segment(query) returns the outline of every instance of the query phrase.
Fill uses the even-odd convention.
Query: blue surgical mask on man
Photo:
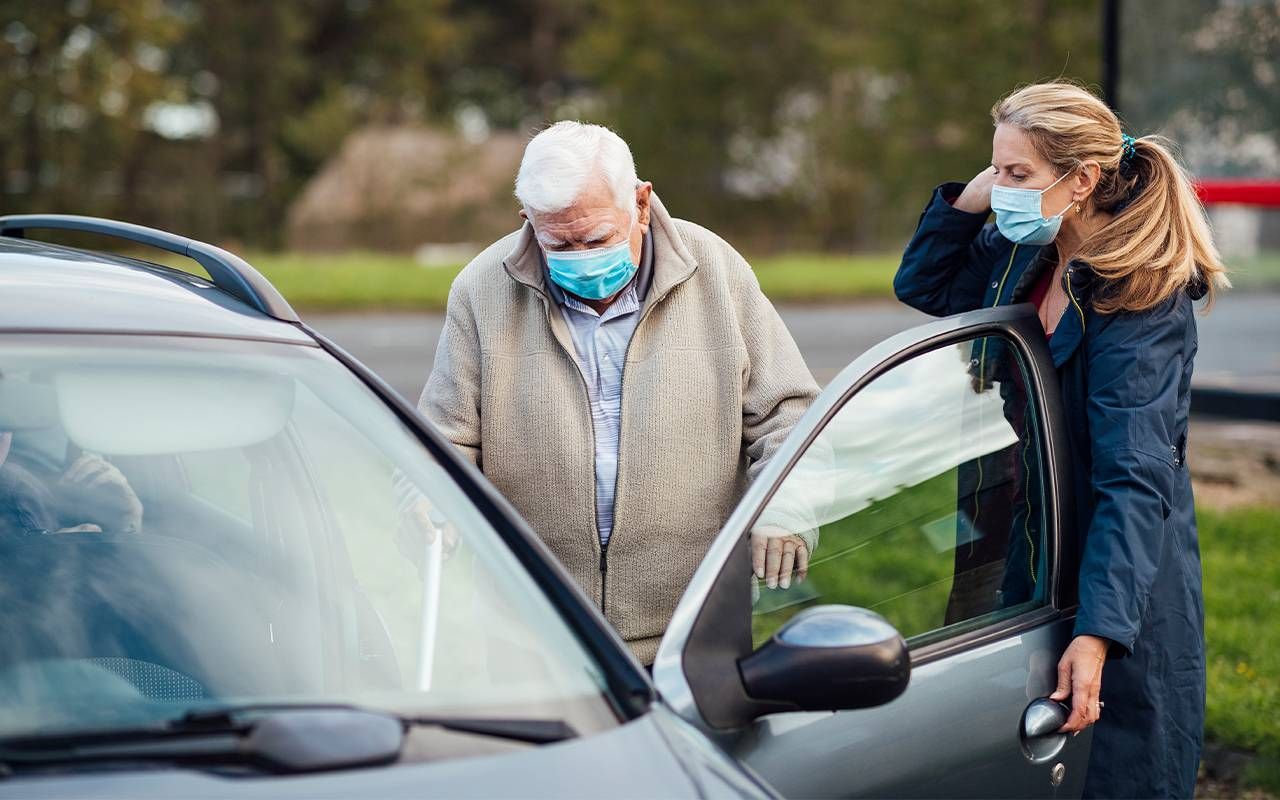
[[[574,251],[544,251],[550,279],[564,290],[578,297],[593,300],[601,300],[611,297],[625,287],[635,274],[637,267],[631,254],[631,234],[635,223],[634,219],[625,240],[615,245]]]
[[[1063,217],[1074,203],[1069,203],[1061,212],[1049,218],[1043,217],[1042,200],[1043,194],[1067,177],[1068,171],[1043,190],[995,186],[991,189],[991,206],[996,215],[996,223],[1001,234],[1014,243],[1029,245],[1044,245],[1053,241],[1059,231]]]

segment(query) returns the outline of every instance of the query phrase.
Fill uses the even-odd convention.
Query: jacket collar
[[[652,267],[651,284],[643,302],[647,306],[662,299],[670,290],[690,277],[699,265],[682,241],[673,219],[655,192],[651,193],[649,233],[646,237],[652,248]],[[531,223],[525,221],[512,249],[503,260],[504,268],[513,280],[528,287],[546,299],[550,294],[541,249],[537,243]]]
[[[1094,273],[1087,262],[1074,260],[1068,265],[1066,277],[1069,291],[1068,306],[1049,341],[1049,348],[1055,368],[1060,367],[1069,359],[1083,341]],[[1011,287],[996,304],[1013,304],[1027,301],[1036,282],[1046,269],[1054,269],[1053,250],[1047,247],[1034,247],[1018,253],[1005,280]]]

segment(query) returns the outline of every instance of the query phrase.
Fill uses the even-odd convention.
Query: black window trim
[[[789,439],[783,446],[788,460],[775,472],[768,470],[769,486],[743,500],[752,503],[751,511],[736,510],[727,525],[739,531],[732,551],[746,551],[742,540],[812,443],[853,395],[889,370],[925,352],[995,334],[1010,342],[1024,361],[1032,385],[1036,412],[1042,425],[1045,497],[1050,509],[1045,518],[1050,581],[1044,606],[912,650],[913,666],[953,655],[1065,616],[1062,609],[1062,571],[1065,555],[1074,554],[1073,505],[1070,491],[1066,428],[1056,374],[1043,330],[1033,305],[1020,304],[964,313],[925,325],[937,332],[918,334],[911,329],[874,347],[887,349],[896,346],[863,371],[811,421],[794,447]],[[769,710],[745,696],[743,688],[723,689],[724,659],[741,657],[730,625],[716,624],[709,614],[730,607],[734,581],[725,578],[734,567],[732,557],[720,562],[714,574],[695,573],[688,596],[698,598],[696,609],[686,610],[683,598],[675,613],[682,629],[660,648],[655,670],[674,684],[663,689],[673,692],[677,713],[708,731],[732,726]],[[679,662],[673,662],[664,651],[679,651]],[[722,549],[723,534],[712,546],[713,551]],[[897,339],[918,335],[898,345]],[[846,369],[856,369],[856,360]]]
[[[1045,372],[1027,336],[1039,335],[1039,341],[1043,342],[1043,330],[1037,326],[1034,331],[1028,331],[1025,318],[1006,321],[993,320],[919,340],[879,363],[847,388],[808,433],[757,509],[746,529],[756,520],[812,444],[855,395],[887,372],[918,356],[946,347],[994,335],[999,336],[1014,344],[1031,378],[1036,414],[1040,421],[1047,510],[1045,517],[1047,523],[1046,538],[1049,545],[1050,584],[1045,604],[1026,613],[1045,608],[1060,609],[1060,573],[1064,538],[1070,530],[1069,522],[1070,498],[1061,479],[1069,474],[1065,451],[1066,443],[1060,395],[1057,391],[1056,372]],[[957,636],[962,638],[994,628],[1011,627],[1023,614]],[[1042,344],[1040,350],[1045,361],[1050,359],[1047,347]],[[944,640],[919,648],[924,651],[950,640]]]

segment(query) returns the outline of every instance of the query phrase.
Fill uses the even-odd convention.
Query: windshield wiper
[[[0,776],[4,766],[37,766],[73,762],[155,760],[186,764],[246,764],[279,773],[311,772],[388,764],[399,757],[408,728],[429,725],[452,731],[544,745],[576,737],[576,732],[562,720],[416,716],[402,716],[340,704],[249,704],[191,711],[157,725],[59,734],[11,737],[0,741]]]
[[[405,727],[432,726],[454,731],[539,744],[549,744],[577,737],[577,732],[563,720],[556,719],[413,715],[393,715],[388,712],[378,712],[347,704],[320,704],[303,706],[292,704],[251,704],[247,705],[191,710],[175,721],[185,730],[217,728],[236,724],[244,715],[302,709],[310,710],[317,709],[352,711],[382,714],[395,718]]]

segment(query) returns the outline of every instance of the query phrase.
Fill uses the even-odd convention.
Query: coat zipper
[[[984,479],[981,456],[977,460],[977,469],[978,473],[977,486],[974,492],[974,512],[970,523],[976,531],[977,522],[980,514],[980,508],[978,497],[983,485]],[[1000,300],[1000,296],[1015,259],[1019,245],[1014,242],[1004,273],[996,286],[997,292],[993,301],[992,308],[998,307]],[[985,359],[987,352],[988,338],[984,336],[978,366],[977,382],[980,388],[985,390]],[[975,545],[974,540],[970,540],[970,555],[972,555]]]
[[[1072,304],[1077,311],[1081,323],[1082,333],[1085,331],[1085,317],[1081,308],[1073,293],[1071,277],[1074,269],[1069,266],[1063,277],[1063,283]]]
[[[595,533],[595,539],[600,551],[601,590],[600,605],[602,616],[605,612],[605,574],[607,570],[607,544],[601,543],[599,536],[599,524],[598,501],[594,479],[595,469],[594,458],[595,448],[594,419],[589,426],[592,440],[593,463],[592,476],[592,504]],[[569,357],[580,380],[588,406],[588,418],[591,419],[591,403],[589,386],[576,357],[565,349],[563,345],[553,333],[553,337]],[[550,301],[540,290],[535,290],[543,304],[549,328],[551,326],[550,313]]]
[[[601,602],[600,604],[602,616],[606,613],[607,585],[607,560],[608,542],[602,542],[600,546],[600,557],[599,564],[601,579]]]
[[[653,309],[660,302],[675,288],[683,283],[689,276],[668,288],[661,296],[656,297],[641,309],[640,316],[624,351],[624,356],[621,385],[619,392],[619,435],[618,440],[620,453],[622,444],[621,425],[622,411],[626,394],[626,366],[629,361],[630,349],[640,329]],[[613,535],[616,531],[616,506],[617,496],[615,475],[615,526],[608,541],[600,544],[601,605],[602,614],[604,614],[607,583],[607,555],[608,545],[613,539]],[[622,459],[617,459],[620,467]]]
[[[593,457],[593,480],[592,484],[593,514],[595,520],[596,538],[600,553],[599,566],[601,581],[600,607],[602,615],[606,615],[607,585],[607,561],[608,543],[599,541],[599,520],[594,478],[594,455]],[[619,409],[621,413],[626,385],[626,365],[629,358],[630,349],[637,333],[655,306],[664,299],[675,288],[683,283],[689,276],[668,288],[663,294],[644,307],[624,353],[622,388],[619,393]],[[572,353],[566,353],[572,360],[588,401],[588,415],[590,418],[590,393],[586,378]],[[540,291],[535,289],[543,303],[549,326],[550,324],[550,300]],[[591,430],[593,455],[595,450],[594,421]],[[621,434],[618,441],[621,448]],[[563,350],[564,346],[557,340]]]

